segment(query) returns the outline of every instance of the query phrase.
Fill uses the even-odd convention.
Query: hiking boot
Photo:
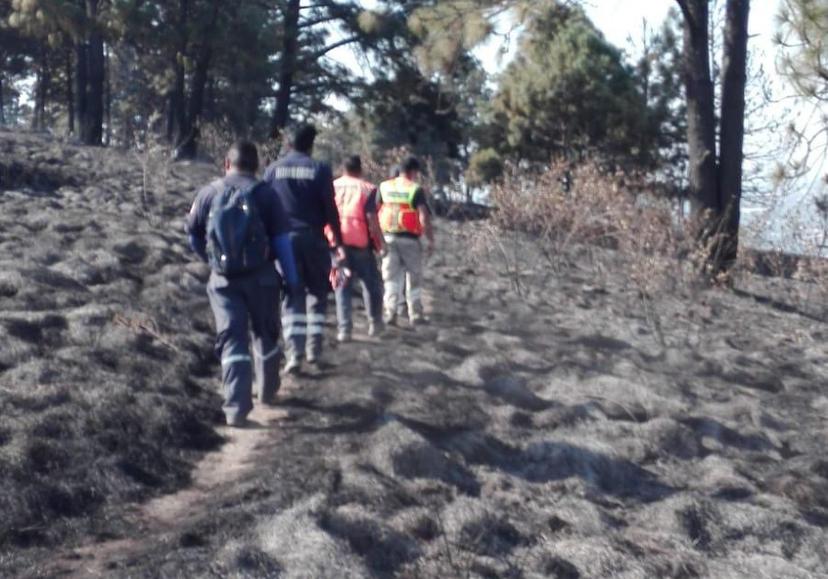
[[[415,315],[410,318],[410,324],[413,326],[425,325],[429,323],[426,317],[422,315]]]
[[[383,333],[385,329],[385,325],[381,319],[376,322],[370,322],[368,329],[368,335],[371,337],[378,337]]]
[[[337,342],[342,343],[350,342],[352,339],[352,334],[350,330],[340,330],[337,335]]]
[[[268,407],[273,407],[278,406],[276,394],[270,396],[264,397],[260,397],[259,401],[263,406]]]
[[[226,418],[226,426],[236,428],[241,428],[247,425],[247,421],[246,417],[242,416],[231,416],[227,415]]]
[[[297,356],[289,356],[285,368],[285,373],[293,375],[299,374],[301,370],[302,360]]]

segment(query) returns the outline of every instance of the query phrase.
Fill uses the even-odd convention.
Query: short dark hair
[[[348,157],[344,163],[344,167],[346,172],[351,175],[360,175],[362,172],[362,163],[360,155],[354,155],[349,157]]]
[[[258,170],[259,162],[258,150],[255,144],[246,140],[241,140],[233,143],[227,153],[226,158],[231,167],[235,168],[241,171],[254,173]]]
[[[405,159],[401,166],[401,169],[403,173],[419,172],[421,170],[421,166],[420,162],[415,156],[410,156]]]
[[[317,133],[316,128],[311,124],[303,124],[296,128],[292,135],[291,142],[292,147],[297,151],[307,153],[312,150]]]

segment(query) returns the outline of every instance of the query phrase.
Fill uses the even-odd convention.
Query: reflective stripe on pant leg
[[[316,358],[322,354],[324,325],[326,317],[327,300],[329,287],[326,280],[324,287],[320,285],[316,290],[309,293],[308,298],[308,342],[306,345],[306,352],[309,357]]]
[[[221,362],[222,366],[225,366],[237,363],[249,363],[253,360],[250,355],[231,355],[222,359]]]
[[[279,387],[279,355],[281,351],[279,344],[279,301],[278,280],[275,276],[263,275],[258,279],[247,284],[247,302],[250,313],[253,342],[254,362],[254,387],[261,401],[272,401]]]
[[[221,361],[222,375],[225,397],[223,409],[228,418],[245,417],[252,407],[252,368],[249,348],[248,315],[243,288],[236,280],[220,285],[211,281],[208,285],[208,295],[215,318],[217,332],[216,349]]]
[[[283,318],[283,334],[286,341],[295,336],[302,336],[306,335],[307,316],[304,314],[295,314],[287,313]]]
[[[278,346],[274,348],[269,352],[265,354],[262,354],[260,360],[261,358],[262,362],[266,362],[272,358],[272,357],[277,355],[283,350]]]
[[[255,375],[254,377],[255,389],[258,393],[260,401],[272,401],[272,400],[279,388],[279,359],[278,357],[281,352],[281,348],[277,345],[265,353],[255,352]],[[254,338],[255,341],[261,343],[261,338]]]
[[[326,317],[324,314],[310,313],[307,317],[308,321],[307,330],[307,335],[316,335],[324,333],[324,325]]]

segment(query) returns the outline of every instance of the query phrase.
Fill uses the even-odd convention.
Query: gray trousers
[[[396,315],[401,296],[405,294],[409,318],[415,319],[423,316],[423,308],[421,298],[422,274],[423,268],[422,264],[423,254],[422,247],[419,239],[403,236],[386,235],[387,252],[382,263],[382,273],[385,286],[384,291],[384,307],[386,316],[392,317]]]
[[[215,319],[217,335],[215,349],[221,361],[225,397],[223,409],[228,419],[245,418],[253,408],[252,395],[254,376],[260,400],[273,399],[279,387],[279,297],[281,280],[271,264],[260,272],[239,278],[228,279],[213,273],[206,289]],[[252,329],[252,350],[249,342]]]
[[[322,350],[328,295],[330,288],[329,276],[331,268],[331,257],[328,245],[322,233],[314,230],[302,230],[289,234],[303,291],[295,295],[287,295],[284,304],[284,334],[288,356],[302,358],[306,353],[310,356],[315,357],[321,354]]]

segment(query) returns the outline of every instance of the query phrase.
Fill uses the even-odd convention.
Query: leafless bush
[[[502,181],[492,189],[491,198],[497,208],[494,220],[500,228],[525,231],[537,237],[546,249],[551,264],[557,268],[564,266],[574,244],[583,243],[611,246],[628,223],[628,217],[634,208],[634,199],[619,187],[619,183],[605,179],[594,167],[585,166],[571,170],[563,163],[558,163],[539,175],[523,172],[517,167],[511,167]]]
[[[169,181],[172,161],[172,152],[169,144],[165,142],[156,128],[163,118],[160,113],[156,113],[148,120],[146,129],[136,133],[134,147],[134,154],[141,167],[142,174],[140,204],[145,217],[151,224],[155,224],[155,196],[164,191]]]
[[[794,214],[776,229],[770,221],[760,220],[748,230],[750,238],[762,240],[761,231],[756,230],[762,227],[775,231],[778,237],[773,246],[760,249],[743,249],[740,253],[738,262],[732,273],[734,286],[755,294],[750,278],[755,274],[772,279],[765,283],[765,292],[772,291],[774,296],[757,296],[771,299],[783,307],[788,306],[808,315],[828,320],[828,255],[825,250],[828,237],[828,215],[822,210],[827,207],[822,198],[817,198],[814,203],[816,225]]]
[[[491,197],[495,207],[490,227],[477,228],[482,238],[478,244],[488,255],[497,254],[504,262],[513,285],[520,293],[523,275],[534,270],[524,251],[517,247],[508,247],[516,231],[531,236],[534,245],[546,262],[545,267],[558,274],[578,263],[590,262],[598,275],[605,273],[603,260],[595,258],[595,251],[615,250],[616,262],[624,267],[625,278],[636,290],[647,318],[661,339],[660,324],[652,306],[652,296],[673,292],[680,286],[686,287],[703,252],[693,248],[693,243],[683,235],[683,228],[669,205],[651,193],[645,178],[636,175],[607,173],[592,163],[573,167],[563,163],[555,163],[542,174],[527,173],[511,166],[502,182],[492,188]]]
[[[223,170],[223,164],[226,152],[231,143],[237,138],[236,133],[230,124],[225,120],[221,119],[202,124],[200,133],[199,145],[202,153],[221,170]]]
[[[822,307],[828,296],[828,261],[819,257],[822,238],[812,235],[798,238],[797,247],[812,258],[788,253],[741,249],[737,266],[722,274],[714,270],[710,258],[718,244],[717,231],[705,230],[698,225],[710,222],[701,216],[699,222],[680,218],[663,196],[658,195],[643,176],[607,172],[590,163],[573,167],[564,163],[555,163],[542,174],[525,172],[518,167],[509,168],[504,179],[490,190],[494,208],[489,225],[474,227],[477,233],[474,245],[479,255],[500,260],[514,290],[523,295],[529,277],[543,285],[546,279],[537,275],[538,270],[551,271],[554,276],[576,265],[591,266],[597,278],[602,279],[608,266],[633,288],[646,319],[661,343],[665,346],[656,297],[678,295],[693,299],[710,281],[722,287],[734,287],[757,273],[790,279],[797,283],[785,286],[783,298],[790,306],[817,316],[823,316]],[[699,231],[708,231],[704,236],[693,234]]]

